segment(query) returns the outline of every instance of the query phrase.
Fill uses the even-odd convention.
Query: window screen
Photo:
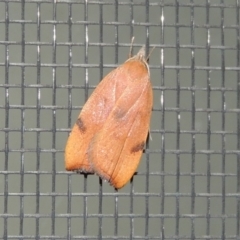
[[[0,204],[0,231],[2,239],[240,239],[240,46],[240,4],[238,0],[105,0],[101,1],[85,0],[21,0],[0,1]],[[154,97],[149,138],[139,166],[131,181],[123,188],[118,191],[94,174],[83,174],[65,171],[64,162],[64,149],[69,134],[85,102],[104,76],[128,58],[131,40],[134,35],[133,50],[135,54],[144,44],[148,53],[153,49],[149,61]]]

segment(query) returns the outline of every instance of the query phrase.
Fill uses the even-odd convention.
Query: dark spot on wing
[[[131,153],[138,152],[138,151],[142,151],[144,148],[145,142],[144,141],[142,142],[137,144],[133,147],[131,149]]]
[[[117,108],[114,112],[114,116],[116,119],[120,119],[124,117],[126,115],[127,111],[126,110],[121,108]]]
[[[78,118],[76,122],[77,125],[82,133],[84,133],[86,130],[86,125],[85,127],[84,123],[81,118]]]

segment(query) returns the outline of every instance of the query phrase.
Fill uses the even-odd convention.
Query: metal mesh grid
[[[215,0],[149,1],[145,0],[119,1],[82,1],[62,1],[10,0],[0,2],[0,76],[0,171],[0,232],[3,239],[240,239],[240,89],[239,64],[240,60],[239,43],[240,34],[239,23],[239,0]],[[144,44],[149,48],[155,46],[150,59],[151,79],[154,89],[154,103],[151,127],[151,137],[137,173],[129,184],[118,192],[94,175],[85,176],[64,171],[64,148],[69,131],[86,99],[103,76],[127,58],[131,36],[135,36],[134,51]]]

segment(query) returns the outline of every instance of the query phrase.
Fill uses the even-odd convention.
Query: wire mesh
[[[0,2],[0,121],[0,231],[3,239],[240,239],[240,55],[239,0],[181,0],[151,0],[115,0],[93,1],[89,0],[67,1],[8,0]],[[67,137],[84,103],[103,76],[127,59],[132,35],[135,36],[134,48],[136,52],[144,43],[148,50],[155,47],[150,59],[151,80],[154,92],[154,102],[149,140],[137,172],[129,184],[117,191],[94,175],[84,175],[64,171],[64,149]]]

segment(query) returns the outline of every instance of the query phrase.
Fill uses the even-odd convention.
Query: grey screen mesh
[[[5,239],[240,239],[240,27],[240,9],[238,0],[129,0],[106,0],[102,1],[84,0],[47,0],[43,1],[31,0],[9,0],[0,2],[0,236]],[[143,44],[149,52],[154,48],[149,61],[154,98],[149,140],[136,173],[130,182],[123,188],[117,191],[106,182],[102,181],[95,175],[86,175],[64,171],[64,149],[68,135],[82,107],[101,79],[110,71],[127,59],[132,36],[136,37],[133,46],[135,54]]]

